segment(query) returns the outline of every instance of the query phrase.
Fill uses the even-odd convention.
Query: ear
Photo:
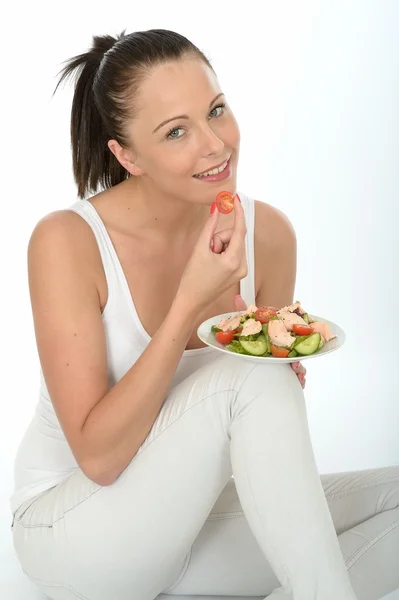
[[[117,159],[118,161],[131,175],[136,176],[142,175],[146,172],[140,167],[137,164],[133,159],[132,155],[132,151],[122,147],[116,140],[108,140],[108,147]]]

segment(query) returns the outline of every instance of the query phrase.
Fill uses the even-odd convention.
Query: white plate
[[[345,332],[336,324],[324,318],[310,315],[313,320],[324,322],[328,324],[332,333],[336,335],[337,337],[324,344],[322,348],[312,355],[304,356],[299,355],[291,358],[282,358],[255,356],[240,354],[227,350],[225,346],[216,341],[215,334],[211,332],[212,325],[217,325],[222,318],[227,318],[239,312],[231,312],[229,313],[221,314],[213,317],[203,322],[199,327],[197,331],[198,338],[210,347],[235,357],[241,358],[252,362],[263,361],[282,363],[289,363],[311,359],[326,355],[340,348],[345,343]]]

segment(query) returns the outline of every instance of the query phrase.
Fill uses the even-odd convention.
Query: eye
[[[177,132],[183,129],[184,128],[179,127],[173,128],[175,129],[170,130],[166,136],[167,139],[177,139],[181,137],[182,136],[177,135],[173,135]]]
[[[221,109],[221,112],[218,114],[212,115],[217,118],[217,117],[221,116],[224,112],[225,106],[226,108],[226,103],[222,103],[214,107],[210,113],[210,115],[219,109]]]

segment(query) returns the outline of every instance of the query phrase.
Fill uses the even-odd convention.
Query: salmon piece
[[[305,314],[306,311],[303,310],[299,301],[297,301],[293,304],[288,306],[286,306],[280,309],[282,311],[287,311],[292,313],[294,312],[298,312],[302,315]]]
[[[236,315],[233,315],[230,317],[226,319],[225,318],[221,320],[219,324],[216,326],[224,332],[228,331],[232,331],[236,329],[240,326],[241,316],[240,314]]]
[[[262,329],[262,324],[254,319],[251,318],[246,321],[245,322],[243,326],[243,330],[241,334],[242,336],[253,335],[260,332]]]
[[[258,309],[258,307],[254,304],[253,304],[249,306],[248,307],[245,313],[244,314],[248,316],[250,316],[255,313]]]
[[[332,333],[328,324],[324,322],[312,322],[310,325],[312,328],[316,333],[320,333],[324,341],[327,342],[337,337],[336,335],[332,334]]]
[[[291,312],[285,309],[280,309],[277,313],[278,318],[282,320],[285,326],[288,331],[293,331],[293,326],[294,324],[307,326],[306,321],[300,316],[296,313]]]
[[[283,321],[279,320],[271,320],[268,324],[268,333],[272,344],[281,347],[290,348],[295,340],[295,339],[286,328]]]

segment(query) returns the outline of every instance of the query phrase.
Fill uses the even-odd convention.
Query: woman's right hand
[[[217,209],[210,215],[200,235],[189,260],[183,273],[178,291],[178,295],[187,306],[194,307],[199,311],[205,310],[214,300],[247,275],[247,265],[245,249],[246,221],[242,205],[236,196],[234,202],[234,227],[216,232],[219,219],[219,213]]]

